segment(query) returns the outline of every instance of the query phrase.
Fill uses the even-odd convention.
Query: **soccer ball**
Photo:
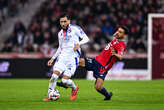
[[[57,90],[53,90],[49,92],[48,97],[49,99],[54,101],[58,99],[59,99],[60,95],[60,92],[56,89]]]

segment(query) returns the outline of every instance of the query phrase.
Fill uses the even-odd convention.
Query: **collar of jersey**
[[[70,23],[65,31],[63,28],[63,37],[66,38],[68,33],[68,29],[70,28]],[[64,34],[64,30],[65,32],[65,37]]]

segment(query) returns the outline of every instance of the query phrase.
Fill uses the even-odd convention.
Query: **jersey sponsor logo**
[[[112,45],[113,44],[109,43],[108,44],[105,48],[105,50],[108,50]]]
[[[64,41],[69,41],[70,40],[72,36],[70,35],[66,36],[68,37],[64,37]]]
[[[118,41],[114,41],[113,44],[111,42],[109,43],[108,44],[105,48],[105,50],[107,50],[114,45],[115,45],[119,42]]]

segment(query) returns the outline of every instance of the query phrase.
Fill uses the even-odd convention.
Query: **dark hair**
[[[64,13],[60,15],[59,18],[59,19],[64,17],[68,17],[66,18],[70,20],[71,19],[69,15],[66,13]]]
[[[129,29],[125,26],[119,26],[120,29],[121,27],[124,31],[126,35],[127,34],[128,36],[129,32]]]

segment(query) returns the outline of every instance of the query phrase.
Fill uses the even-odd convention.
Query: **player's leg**
[[[60,59],[56,61],[53,67],[53,73],[51,78],[49,82],[49,90],[56,89],[56,84],[60,74],[66,69],[65,63],[63,59]]]
[[[56,70],[54,70],[52,75],[49,81],[48,94],[53,90],[56,89],[56,84],[58,77],[59,79],[60,72]],[[47,101],[51,100],[48,98],[50,97],[46,97],[42,100]]]
[[[48,94],[51,90],[56,89],[56,84],[59,77],[60,73],[58,70],[54,70],[52,75],[49,81],[49,85],[48,92]]]
[[[76,69],[76,66],[78,66],[78,65],[76,65],[77,64],[79,63],[77,62],[78,59],[76,58],[75,60],[70,61],[67,65],[68,65],[67,70],[65,72],[66,75],[63,75],[63,77],[65,77],[65,78],[62,78],[62,81],[61,82],[57,82],[57,86],[64,87],[64,88],[68,88],[68,86],[67,83],[66,83],[67,81],[65,80],[70,79],[71,76],[71,73],[70,73],[71,71],[69,69],[71,69],[72,70],[72,68],[68,66],[75,64],[76,66],[74,67],[75,68],[74,71],[72,73],[75,74],[73,73],[75,70]],[[82,63],[84,63],[83,60]],[[71,83],[71,81],[69,81]],[[70,68],[68,69],[68,68]],[[68,76],[68,75],[70,75]],[[82,65],[81,66],[82,66]],[[70,77],[69,76],[70,76]],[[68,77],[68,78],[67,78]]]
[[[101,71],[101,68],[104,67],[95,60],[93,60],[93,65],[92,63],[93,67],[93,74],[96,79],[95,85],[95,89],[100,93],[105,96],[105,99],[103,100],[110,100],[111,96],[112,96],[112,92],[109,93],[103,86],[104,80],[107,74],[107,71]]]
[[[73,76],[75,72],[78,65],[78,60],[80,59],[76,58],[75,59],[68,62],[67,63],[66,69],[63,74],[62,79],[62,83],[66,85],[67,87],[72,88],[72,91],[70,99],[71,101],[75,100],[77,96],[78,86],[76,85],[75,84],[73,80],[69,78],[71,78],[71,76]]]
[[[77,92],[79,88],[77,87],[79,86],[75,85],[74,81],[71,79],[69,79],[71,78],[65,75],[63,75],[62,82],[62,83],[66,85],[67,87],[72,88],[72,90],[70,98],[71,101],[75,100],[77,96]]]
[[[61,80],[63,84],[69,88],[72,88],[74,91],[76,88],[76,86],[73,80],[69,78],[71,77],[64,75],[63,76]]]
[[[112,96],[112,92],[109,93],[103,86],[103,84],[104,80],[100,78],[97,78],[95,84],[95,89],[100,93],[105,96],[105,99],[103,100],[110,100]]]
[[[48,95],[50,91],[56,89],[56,84],[60,74],[65,70],[65,66],[63,62],[62,61],[64,60],[60,59],[56,62],[55,61],[55,65],[53,67],[53,73],[50,79],[49,84],[48,93]],[[49,101],[49,98],[47,97],[43,99],[45,100],[43,101]]]
[[[62,81],[57,83],[58,85],[58,86],[66,88],[72,88],[71,96],[70,99],[71,101],[75,100],[77,96],[78,87],[79,86],[75,85],[74,81],[69,78],[67,77],[69,76],[64,76],[62,79]]]

